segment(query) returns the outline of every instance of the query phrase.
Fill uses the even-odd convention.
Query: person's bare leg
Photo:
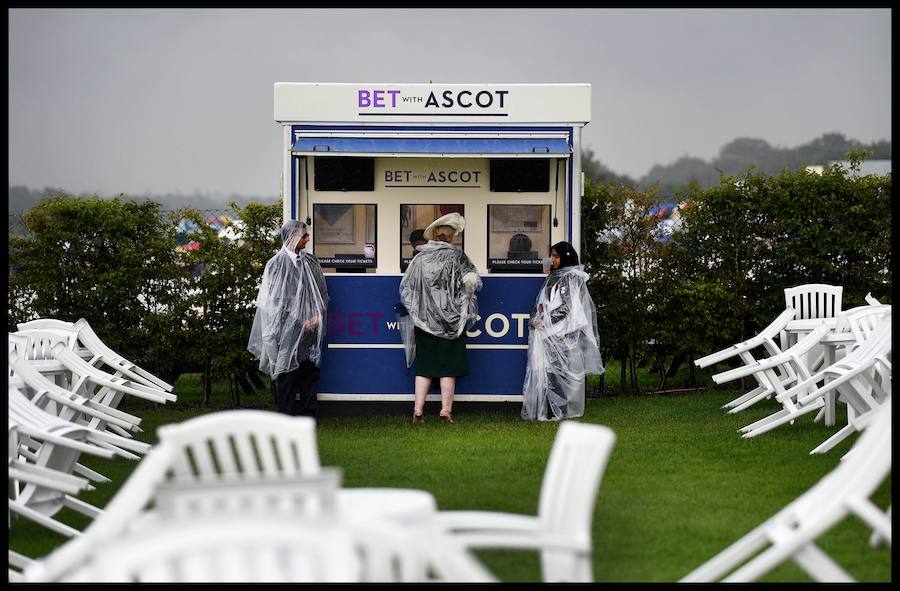
[[[415,378],[415,396],[413,420],[416,423],[424,422],[424,406],[427,396],[428,391],[432,382],[432,378],[417,375]]]
[[[455,391],[455,387],[456,377],[440,377],[441,398],[442,408],[440,412],[440,416],[445,418],[448,422],[452,423],[452,408]]]

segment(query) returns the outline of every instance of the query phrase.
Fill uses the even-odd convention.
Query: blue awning
[[[292,153],[296,155],[335,156],[385,156],[493,158],[532,157],[567,157],[571,155],[572,149],[564,138],[441,138],[421,137],[417,138],[355,137],[300,137],[293,144]]]

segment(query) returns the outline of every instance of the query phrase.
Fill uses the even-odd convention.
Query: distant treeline
[[[673,196],[692,181],[704,188],[719,185],[721,172],[728,176],[740,175],[754,165],[756,172],[768,175],[778,175],[783,169],[792,170],[815,165],[824,166],[833,161],[848,160],[848,152],[867,151],[867,160],[891,159],[891,141],[882,140],[869,144],[850,139],[839,133],[826,133],[819,138],[794,148],[773,147],[766,140],[753,138],[738,138],[723,146],[711,163],[696,157],[685,156],[668,165],[654,165],[646,175],[637,180],[625,175],[618,175],[601,163],[589,149],[584,152],[582,163],[586,176],[596,183],[614,182],[622,185],[636,187],[643,191],[659,183],[658,195]]]
[[[625,175],[619,175],[603,164],[589,148],[583,152],[582,164],[586,176],[594,183],[613,183],[645,190],[659,182],[659,196],[673,196],[691,182],[704,188],[719,185],[720,173],[731,176],[740,174],[755,166],[756,172],[771,175],[779,174],[783,169],[794,170],[810,165],[826,165],[831,161],[847,160],[849,152],[868,151],[868,160],[891,159],[891,141],[882,140],[869,144],[850,139],[839,133],[826,133],[819,138],[794,148],[773,147],[766,140],[753,138],[738,138],[722,147],[711,163],[697,157],[685,156],[668,165],[655,164],[646,175],[637,180]],[[151,200],[161,204],[163,210],[174,210],[189,207],[199,210],[226,208],[232,200],[242,206],[252,202],[261,203],[275,203],[278,196],[255,196],[195,194],[191,195],[167,194],[141,196],[125,195],[138,201]],[[22,213],[38,203],[45,195],[57,195],[63,188],[31,189],[22,185],[9,187],[8,209],[10,214]]]
[[[279,200],[279,196],[242,196],[234,194],[227,196],[220,194],[195,194],[191,195],[175,194],[163,195],[124,195],[129,199],[133,199],[138,202],[151,201],[161,204],[161,210],[175,210],[189,208],[199,210],[226,209],[232,201],[242,206],[252,203],[274,203]],[[53,196],[65,192],[65,188],[53,187],[46,187],[42,189],[34,189],[21,185],[9,186],[9,198],[8,211],[10,215],[23,213],[38,203],[46,196]],[[102,198],[118,197],[120,195],[97,195]],[[84,193],[75,196],[86,197],[94,196],[89,193]]]

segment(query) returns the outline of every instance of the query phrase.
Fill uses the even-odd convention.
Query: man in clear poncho
[[[457,213],[450,213],[432,222],[424,232],[427,243],[417,248],[418,253],[411,261],[400,283],[400,300],[408,316],[401,319],[401,324],[412,330],[401,330],[401,337],[407,350],[407,367],[416,359],[415,397],[413,423],[424,423],[424,404],[433,378],[440,378],[442,408],[439,416],[452,424],[452,406],[455,390],[456,378],[468,374],[464,332],[477,318],[477,299],[474,292],[482,288],[482,282],[474,266],[465,253],[450,244],[454,236],[464,230],[465,219]]]
[[[281,228],[282,247],[266,264],[256,302],[257,308],[247,348],[260,361],[259,369],[275,380],[279,412],[290,415],[316,416],[317,390],[327,307],[329,299],[326,283],[319,263],[313,255],[303,250],[309,238],[307,225],[296,220],[287,220]]]
[[[523,388],[523,404],[521,415],[523,419],[545,421],[579,417],[584,414],[585,392],[585,373],[603,373],[595,308],[586,283],[588,276],[578,262],[578,256],[571,244],[561,241],[551,248],[551,270],[537,296],[530,324],[528,360]]]

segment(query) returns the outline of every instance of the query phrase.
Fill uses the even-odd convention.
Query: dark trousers
[[[319,367],[308,360],[303,360],[295,370],[277,375],[276,387],[278,410],[281,413],[293,416],[309,416],[315,418],[317,401],[317,390],[320,374]]]

